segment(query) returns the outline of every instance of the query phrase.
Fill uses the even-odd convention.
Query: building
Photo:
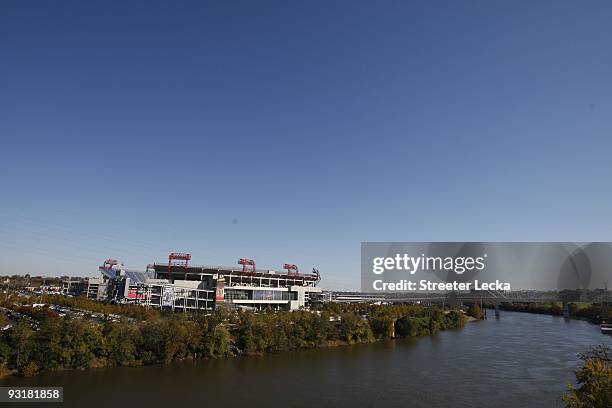
[[[86,292],[85,293],[87,298],[95,300],[103,300],[107,298],[108,286],[109,281],[101,277],[98,278],[87,278]]]
[[[238,260],[241,267],[232,267],[189,264],[191,254],[171,253],[167,263],[156,263],[148,265],[145,271],[129,270],[115,259],[107,259],[99,269],[102,276],[98,278],[90,278],[86,290],[87,297],[100,300],[105,299],[125,303],[141,304],[147,306],[177,310],[212,310],[220,305],[225,305],[231,308],[289,310],[297,310],[305,308],[313,301],[318,301],[322,291],[317,286],[321,277],[315,268],[312,273],[299,273],[296,265],[286,264],[283,271],[256,269],[254,261],[245,259]]]
[[[61,293],[65,295],[76,296],[80,296],[86,291],[88,282],[88,278],[70,278],[61,280]]]

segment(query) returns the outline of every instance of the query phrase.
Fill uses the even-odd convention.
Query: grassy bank
[[[4,375],[15,374],[29,376],[44,370],[85,369],[99,367],[148,365],[190,359],[222,358],[243,355],[254,355],[308,348],[326,347],[371,342],[380,339],[425,336],[444,330],[462,327],[465,321],[463,313],[456,310],[444,310],[416,305],[386,306],[329,304],[316,311],[254,313],[239,311],[218,310],[213,313],[163,313],[155,311],[140,315],[140,319],[112,321],[98,321],[85,318],[61,317],[49,310],[39,309],[28,319],[22,319],[0,335],[0,368]],[[108,308],[100,311],[133,316],[141,312],[109,304]],[[90,301],[76,299],[73,306],[86,307]]]

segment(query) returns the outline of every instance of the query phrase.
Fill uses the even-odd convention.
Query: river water
[[[250,357],[132,368],[118,368],[73,372],[48,373],[32,378],[13,378],[3,381],[3,385],[64,386],[64,406],[115,407],[124,405],[158,407],[242,406],[259,407],[325,407],[329,406],[364,407],[382,406],[405,407],[561,407],[560,395],[568,383],[574,380],[573,370],[581,365],[577,354],[599,344],[612,345],[612,337],[601,335],[598,326],[582,321],[550,316],[502,311],[500,319],[495,319],[489,310],[489,320],[469,323],[462,330],[442,332],[432,337],[326,349],[307,350],[260,357]]]

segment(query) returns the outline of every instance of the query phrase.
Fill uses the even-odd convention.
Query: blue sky
[[[461,1],[177,2],[51,2],[5,1],[0,6],[0,274],[95,275],[97,266],[107,257],[117,257],[133,268],[164,259],[173,250],[192,252],[195,263],[235,264],[239,257],[254,258],[261,267],[278,268],[285,262],[297,263],[306,272],[315,265],[322,271],[324,288],[358,289],[360,241],[504,240],[611,241],[612,111],[611,2],[540,1],[536,2]]]

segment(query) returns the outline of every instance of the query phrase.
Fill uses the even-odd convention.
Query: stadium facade
[[[99,268],[101,277],[78,280],[63,281],[63,293],[75,295],[83,294],[92,299],[144,305],[145,306],[184,311],[191,310],[212,310],[222,305],[232,308],[288,310],[297,310],[306,308],[313,302],[321,300],[321,289],[316,286],[320,280],[319,272],[315,269],[310,273],[299,273],[296,265],[286,264],[283,271],[257,269],[253,260],[239,259],[239,267],[233,267],[189,264],[192,255],[183,253],[171,253],[167,262],[150,264],[145,271],[132,270],[124,267],[120,262],[114,259],[106,259]]]

